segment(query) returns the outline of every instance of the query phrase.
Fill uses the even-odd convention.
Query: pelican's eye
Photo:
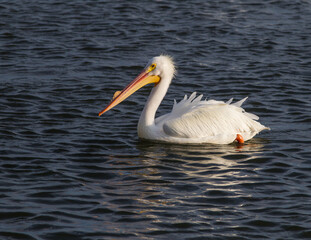
[[[148,71],[149,72],[150,72],[156,68],[156,64],[154,63],[150,65]]]

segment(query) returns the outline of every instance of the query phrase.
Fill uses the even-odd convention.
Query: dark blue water
[[[0,1],[0,239],[24,240],[59,239],[90,240],[103,239],[311,239],[311,22],[311,2],[306,0],[232,1],[123,1],[54,1]],[[246,110],[260,116],[260,122],[271,128],[242,145],[207,145],[183,146],[140,141],[136,134],[136,124],[151,87],[146,87],[101,117],[96,116],[109,101],[116,90],[120,90],[140,72],[150,58],[162,53],[173,55],[178,68],[178,74],[159,110],[159,115],[170,111],[174,98],[181,100],[184,95],[196,91],[211,99],[221,100],[249,98],[244,106]]]

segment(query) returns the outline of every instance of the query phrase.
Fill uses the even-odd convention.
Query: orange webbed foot
[[[237,134],[237,136],[235,140],[239,143],[242,144],[244,143],[244,140],[241,134]]]

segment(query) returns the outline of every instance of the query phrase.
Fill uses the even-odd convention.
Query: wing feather
[[[184,138],[202,138],[212,136],[247,132],[252,133],[257,133],[266,128],[257,121],[258,117],[256,115],[246,112],[241,106],[247,98],[245,98],[233,104],[229,104],[233,101],[231,99],[226,103],[219,101],[212,100],[206,101],[201,101],[203,95],[201,95],[196,98],[196,93],[192,93],[188,100],[186,95],[183,100],[178,103],[175,102],[172,112],[161,119],[163,124],[163,131],[170,136]]]

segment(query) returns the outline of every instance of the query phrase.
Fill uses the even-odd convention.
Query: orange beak
[[[99,113],[99,117],[101,115],[120,103],[124,100],[142,87],[150,83],[155,83],[155,84],[159,83],[161,77],[152,75],[148,76],[149,70],[144,70],[141,74],[136,77],[131,83],[120,92],[116,92],[113,98],[106,108]]]

